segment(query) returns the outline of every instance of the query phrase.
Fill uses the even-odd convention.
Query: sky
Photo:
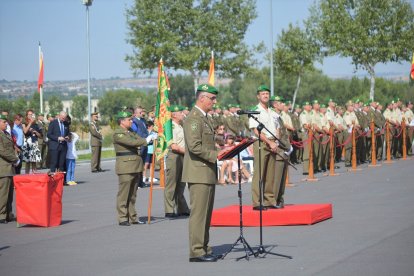
[[[81,0],[0,0],[0,80],[36,81],[39,69],[38,58],[38,44],[40,40],[44,57],[44,81],[71,80],[87,79],[86,9]],[[132,53],[133,47],[126,42],[128,30],[125,15],[126,8],[132,6],[134,0],[95,0],[89,10],[90,22],[91,78],[101,79],[113,77],[120,77],[125,78],[132,77],[132,72],[128,63],[124,61],[126,55]],[[282,30],[287,28],[289,23],[300,24],[309,16],[309,8],[314,0],[273,0],[272,4],[273,18],[273,39],[275,44]],[[256,45],[262,41],[270,49],[271,45],[270,16],[270,0],[257,0],[257,17],[246,32],[245,42],[249,45]],[[333,77],[350,76],[363,73],[363,71],[354,72],[354,68],[349,59],[336,57],[331,57],[324,60],[322,65],[316,65],[327,75]],[[408,75],[411,66],[407,61],[401,64],[393,63],[375,66],[377,74],[390,73]]]

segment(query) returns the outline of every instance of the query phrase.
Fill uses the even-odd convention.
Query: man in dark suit
[[[65,171],[65,165],[64,167],[66,157],[67,147],[67,141],[69,138],[69,130],[68,126],[64,124],[67,116],[66,112],[61,111],[55,120],[51,122],[48,129],[47,136],[49,140],[49,145],[48,143],[49,148],[50,162],[50,171],[55,172],[57,168],[60,171]]]

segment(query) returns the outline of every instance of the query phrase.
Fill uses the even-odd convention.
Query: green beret
[[[240,108],[240,104],[234,104],[235,109],[236,108]]]
[[[312,104],[319,104],[319,101],[318,100],[314,100],[313,99]]]
[[[215,109],[221,109],[221,106],[218,104],[216,104],[212,107]]]
[[[265,85],[260,85],[257,89],[257,93],[262,91],[266,91],[270,92],[270,89]]]
[[[285,102],[286,105],[292,104],[292,101],[288,100],[286,101]]]
[[[217,95],[218,94],[218,90],[213,86],[208,84],[202,84],[198,86],[197,89],[198,92],[205,92],[215,94]]]
[[[176,112],[183,111],[184,109],[184,107],[179,105],[171,105],[169,108],[170,111],[172,112]]]
[[[121,111],[117,113],[116,118],[118,119],[122,119],[132,117],[132,113],[131,113],[127,111]]]
[[[335,101],[331,98],[329,98],[328,103],[331,102],[335,103]]]
[[[393,100],[396,102],[400,101],[401,100],[397,97]]]
[[[284,99],[280,96],[271,96],[270,99],[270,101],[277,101],[282,102],[283,100]]]
[[[321,104],[320,107],[321,108],[326,108],[326,105],[325,104]]]
[[[47,118],[52,117],[53,117],[52,114],[48,113],[46,116]]]
[[[359,103],[361,101],[359,100],[361,99],[357,98],[354,103]]]
[[[302,106],[310,105],[310,102],[309,101],[305,101]]]
[[[298,104],[295,104],[295,108],[300,108],[302,107]]]
[[[232,104],[229,104],[228,103],[227,108],[229,108],[236,107]]]
[[[0,114],[0,119],[2,120],[6,120],[7,122],[7,116],[6,116],[2,114]]]

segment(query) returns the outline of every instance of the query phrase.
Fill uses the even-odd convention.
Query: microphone
[[[236,113],[239,115],[256,115],[260,114],[260,111],[256,111],[244,110],[238,110]]]

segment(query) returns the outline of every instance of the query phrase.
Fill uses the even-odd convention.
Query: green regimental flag
[[[162,58],[159,63],[158,70],[158,93],[157,97],[155,126],[156,126],[158,134],[157,146],[155,150],[156,159],[159,160],[168,152],[168,148],[172,143],[172,126],[171,113],[169,110],[170,103],[168,98],[169,92],[169,87],[168,78],[164,70]]]

